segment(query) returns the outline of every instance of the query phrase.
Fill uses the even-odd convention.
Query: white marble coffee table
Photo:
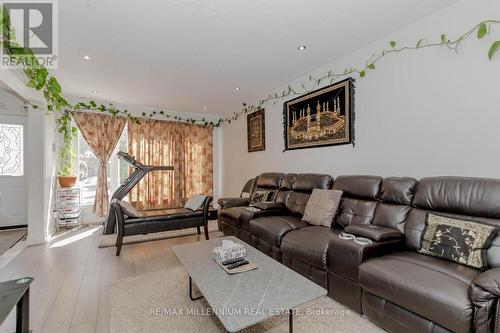
[[[235,237],[226,237],[247,247],[247,259],[256,264],[258,268],[254,270],[237,274],[228,275],[212,258],[212,248],[222,245],[222,238],[174,246],[172,248],[175,254],[188,273],[190,281],[189,288],[189,296],[193,301],[204,297],[227,331],[235,332],[258,323],[272,316],[283,314],[289,314],[289,331],[293,333],[293,308],[327,294],[326,290]],[[204,296],[196,297],[192,296],[192,285],[193,281]]]

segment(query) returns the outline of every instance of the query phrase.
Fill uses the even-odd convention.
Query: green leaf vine
[[[132,115],[128,110],[115,107],[112,103],[104,104],[99,104],[94,101],[71,103],[64,97],[61,86],[56,78],[43,66],[39,64],[31,49],[20,46],[15,40],[15,31],[11,28],[9,15],[2,5],[0,8],[0,22],[2,34],[0,41],[5,51],[13,61],[22,65],[22,70],[26,77],[27,86],[43,93],[47,111],[60,113],[56,121],[58,132],[63,136],[63,143],[59,153],[60,164],[59,175],[71,175],[73,157],[72,142],[78,130],[72,126],[71,111],[91,111],[103,113],[115,116],[123,116],[139,123],[140,118]],[[500,20],[486,20],[479,23],[452,41],[444,33],[437,42],[429,42],[421,37],[413,46],[399,46],[396,40],[389,41],[390,49],[384,49],[372,55],[362,67],[350,67],[338,72],[331,70],[317,78],[310,75],[308,79],[300,83],[300,88],[289,86],[280,92],[276,92],[260,100],[255,104],[242,103],[242,108],[229,116],[221,118],[216,121],[210,121],[204,118],[184,117],[162,110],[155,110],[151,112],[143,112],[142,117],[146,118],[161,117],[171,120],[195,124],[203,126],[218,127],[225,123],[230,124],[241,116],[262,109],[265,104],[271,102],[275,104],[284,99],[299,95],[303,95],[324,85],[331,84],[340,79],[349,76],[356,75],[363,78],[376,68],[377,63],[391,55],[405,53],[426,48],[446,47],[450,50],[457,52],[461,43],[476,33],[477,39],[482,39],[491,32],[492,25],[500,25]],[[500,48],[500,40],[496,40],[491,45],[488,51],[488,57],[491,61]],[[24,108],[40,109],[41,107],[36,104],[27,102]]]
[[[291,86],[279,93],[269,94],[267,98],[261,99],[257,104],[249,105],[243,103],[242,110],[239,115],[250,113],[262,109],[264,104],[271,102],[275,104],[283,99],[301,95],[308,93],[326,84],[332,84],[340,79],[348,76],[357,75],[361,78],[365,78],[369,72],[376,69],[376,64],[385,58],[392,54],[398,54],[426,48],[447,47],[448,50],[458,52],[461,43],[472,36],[476,33],[478,39],[482,39],[489,34],[493,25],[500,25],[500,20],[486,20],[479,23],[456,38],[452,40],[448,39],[447,34],[441,34],[439,41],[433,42],[429,42],[421,37],[414,46],[398,46],[397,41],[393,40],[389,41],[389,49],[385,49],[373,54],[371,58],[366,61],[364,66],[356,68],[351,67],[339,72],[329,71],[323,75],[318,77],[309,76],[308,80],[300,84],[301,89],[292,88]],[[500,49],[500,40],[496,40],[491,45],[488,52],[488,57],[491,61],[494,56]]]

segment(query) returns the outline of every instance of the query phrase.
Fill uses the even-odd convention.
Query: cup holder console
[[[359,237],[355,237],[354,240],[355,243],[361,245],[368,245],[372,244],[372,240],[368,239],[369,238]]]
[[[341,232],[337,237],[343,240],[353,240],[356,244],[364,246],[365,245],[369,245],[373,243],[372,240],[369,239],[364,237],[356,237],[355,235],[343,232]]]
[[[352,234],[347,233],[343,232],[342,232],[337,236],[341,239],[346,240],[351,240],[355,239],[355,236]]]

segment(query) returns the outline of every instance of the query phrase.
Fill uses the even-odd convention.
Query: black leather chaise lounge
[[[110,213],[115,215],[117,223],[117,228],[116,255],[119,256],[120,254],[124,236],[129,236],[184,229],[196,227],[199,235],[201,232],[200,227],[204,228],[205,239],[209,240],[208,229],[208,224],[210,205],[213,198],[207,195],[200,209],[194,211],[187,208],[183,208],[167,209],[160,212],[157,210],[150,212],[140,212],[139,215],[132,216],[128,216],[118,201],[113,202],[110,207],[111,211]]]

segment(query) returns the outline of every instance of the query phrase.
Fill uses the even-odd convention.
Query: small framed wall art
[[[265,150],[265,109],[259,109],[259,110],[247,115],[247,132],[248,152],[263,151]]]

